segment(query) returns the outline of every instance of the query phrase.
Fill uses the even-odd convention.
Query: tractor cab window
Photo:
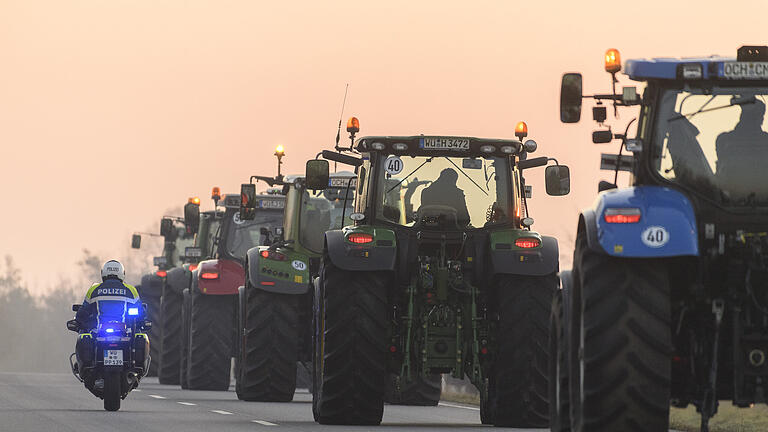
[[[380,157],[381,166],[379,170],[380,182],[378,193],[377,219],[407,226],[437,225],[448,228],[478,228],[491,224],[511,221],[512,204],[510,164],[508,159],[495,157],[411,156]]]
[[[696,192],[727,206],[768,206],[768,122],[765,117],[766,105],[768,101],[768,88],[714,88],[710,89],[671,89],[663,92],[657,116],[655,168],[662,177],[690,188]]]
[[[354,212],[355,179],[353,177],[350,187],[330,187],[321,191],[304,191],[301,204],[300,225],[300,241],[303,246],[312,251],[318,253],[323,251],[324,233],[329,230],[339,229],[353,223],[349,216]]]
[[[187,249],[185,248],[194,246],[194,239],[192,236],[184,237],[181,233],[177,238],[175,242],[175,248],[173,253],[172,262],[173,267],[180,266],[181,263]]]
[[[261,233],[261,228],[266,228],[272,232],[275,228],[282,227],[282,210],[264,210],[257,211],[254,219],[245,221],[241,220],[238,212],[234,212],[231,216],[232,220],[228,225],[229,232],[227,238],[226,250],[230,256],[240,259],[244,259],[247,251],[254,247],[263,245],[264,237]]]

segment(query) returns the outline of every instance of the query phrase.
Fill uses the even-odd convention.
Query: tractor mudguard
[[[292,253],[287,249],[274,250],[286,259],[278,260],[263,257],[261,253],[266,250],[269,254],[268,248],[263,246],[249,249],[247,253],[247,259],[248,267],[245,271],[251,286],[269,292],[300,295],[308,292],[310,280],[309,267],[309,258],[302,254]]]
[[[650,257],[699,256],[698,237],[695,214],[692,204],[684,194],[673,189],[657,186],[635,186],[626,188],[605,191],[599,194],[592,208],[582,212],[581,217],[585,227],[587,241],[590,249],[613,256],[622,257]],[[605,216],[606,209],[640,209],[640,221],[635,223],[608,223]]]
[[[332,263],[340,269],[350,271],[371,271],[394,270],[397,252],[395,235],[393,230],[361,226],[340,230],[326,231],[325,236],[325,247]],[[346,239],[354,233],[363,233],[372,235],[373,239],[370,243],[356,244],[351,242]]]
[[[236,261],[225,259],[213,259],[200,262],[198,267],[193,274],[197,283],[192,284],[200,293],[208,295],[236,295],[238,287],[244,284],[244,271],[242,265]]]
[[[150,273],[142,276],[141,283],[141,290],[140,294],[142,297],[151,296],[160,296],[162,292],[163,278],[159,277],[154,273]]]
[[[171,291],[181,294],[185,288],[189,288],[190,283],[191,279],[191,272],[181,267],[175,267],[175,268],[168,270],[166,278],[166,287],[170,288]]]
[[[559,248],[557,240],[553,237],[541,236],[541,247],[533,249],[505,248],[492,247],[490,254],[494,274],[511,274],[537,276],[542,276],[555,273],[559,270]],[[493,234],[490,241],[494,241]]]

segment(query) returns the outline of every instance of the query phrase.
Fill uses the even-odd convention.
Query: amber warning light
[[[515,136],[516,136],[521,140],[527,136],[528,134],[528,130],[527,125],[526,123],[521,121],[522,122],[518,122],[515,128]]]
[[[199,197],[192,197],[194,198],[189,198],[188,203],[199,205],[200,204],[200,200]]]
[[[354,133],[355,133],[359,132],[360,128],[359,121],[356,117],[350,117],[347,123],[347,132]]]
[[[608,49],[605,54],[605,70],[610,73],[615,74],[621,70],[621,60],[619,51],[616,49]]]

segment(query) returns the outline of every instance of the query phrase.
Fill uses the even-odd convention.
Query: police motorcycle
[[[67,329],[79,333],[79,339],[76,350],[69,358],[73,374],[93,395],[104,400],[104,409],[108,411],[116,411],[120,409],[121,401],[132,390],[138,387],[140,379],[146,375],[151,359],[149,355],[149,339],[145,331],[151,328],[151,322],[146,320],[144,316],[145,305],[118,300],[99,301],[95,329],[82,329],[77,320],[73,319],[67,322]],[[80,309],[81,305],[75,304],[71,309],[76,312]]]

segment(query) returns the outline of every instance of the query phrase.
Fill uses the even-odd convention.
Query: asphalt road
[[[478,408],[454,403],[443,402],[437,407],[417,407],[385,406],[383,422],[380,427],[346,427],[317,425],[313,420],[311,410],[311,394],[299,389],[292,403],[259,403],[238,401],[233,390],[226,392],[196,391],[181,390],[178,386],[159,385],[156,378],[144,378],[138,391],[132,392],[122,403],[121,411],[115,412],[104,412],[102,401],[94,397],[71,375],[64,374],[0,373],[0,432],[65,432],[88,432],[129,431],[133,432],[254,431],[314,431],[327,430],[364,431],[368,430],[381,431],[395,430],[422,431],[468,430],[487,427],[480,425]],[[515,431],[546,431],[543,429],[508,429]]]

